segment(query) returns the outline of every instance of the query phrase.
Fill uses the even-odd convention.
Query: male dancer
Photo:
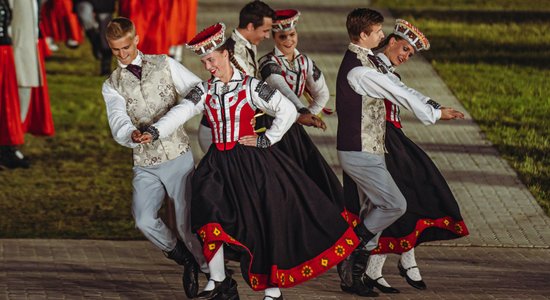
[[[202,246],[190,228],[188,195],[186,195],[188,176],[194,171],[194,164],[187,134],[182,126],[170,135],[148,144],[142,143],[142,136],[145,130],[169,111],[201,80],[179,63],[165,55],[145,55],[137,49],[139,38],[135,32],[135,27],[131,20],[120,17],[112,20],[107,27],[106,37],[113,54],[117,58],[118,66],[104,84],[102,92],[106,105],[109,123],[114,139],[120,144],[133,149],[134,166],[133,193],[133,213],[136,225],[151,242],[165,253],[167,257],[184,266],[183,284],[186,295],[191,298],[196,296],[198,289],[198,261],[204,271],[208,270],[202,252]],[[166,194],[174,204],[177,233],[172,232],[157,215]],[[178,234],[183,240],[176,238]]]
[[[461,113],[449,108],[436,108],[429,103],[429,98],[407,87],[397,79],[389,76],[371,49],[377,46],[384,37],[382,30],[383,17],[378,11],[359,7],[348,14],[346,25],[351,42],[341,64],[337,78],[336,108],[338,112],[337,149],[339,159],[343,169],[358,186],[361,207],[359,224],[354,228],[364,246],[380,232],[397,220],[406,211],[406,201],[386,168],[384,157],[385,113],[384,98],[411,111],[425,124],[433,124],[439,119],[452,119],[464,117]],[[375,296],[375,292],[364,284],[361,277],[365,269],[369,253],[361,246],[338,268],[342,281],[342,290],[364,296]]]

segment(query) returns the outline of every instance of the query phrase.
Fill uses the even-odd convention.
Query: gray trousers
[[[367,244],[367,249],[371,249],[376,248],[380,234],[383,230],[392,224],[406,212],[406,201],[386,167],[384,155],[372,154],[373,153],[350,151],[338,151],[338,157],[343,169],[354,181],[357,185],[361,209],[360,213],[360,217],[367,229],[377,235]]]
[[[151,242],[163,251],[169,251],[175,248],[176,242],[176,235],[178,234],[191,252],[203,270],[207,270],[206,262],[202,252],[202,247],[196,235],[192,233],[190,221],[190,190],[188,182],[194,169],[193,154],[189,151],[175,159],[151,167],[134,166],[133,195],[132,211],[136,225]],[[177,234],[173,233],[157,215],[167,194],[168,201],[173,201],[177,228]]]

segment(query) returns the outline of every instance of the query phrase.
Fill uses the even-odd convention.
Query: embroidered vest
[[[377,154],[383,154],[385,151],[385,121],[386,113],[383,99],[374,98],[357,94],[351,87],[347,79],[348,74],[354,67],[363,66],[372,68],[378,71],[378,69],[374,62],[369,59],[366,52],[351,43],[348,52],[346,52],[338,73],[337,79],[336,108],[338,115],[337,149],[341,151],[362,151]]]
[[[250,105],[248,101],[249,85],[252,77],[245,76],[243,80],[235,87],[231,90],[224,91],[220,96],[216,91],[215,84],[208,80],[207,93],[205,103],[205,113],[212,132],[212,141],[220,151],[230,150],[235,147],[240,137],[254,134],[254,129],[250,123],[254,116],[255,110]]]
[[[142,55],[142,77],[141,81],[126,69],[119,67],[115,70],[109,79],[111,85],[126,101],[126,108],[132,122],[137,128],[143,131],[150,125],[156,122],[170,110],[177,102],[177,93],[171,75],[166,55]],[[189,139],[182,125],[168,137],[159,139],[149,144],[139,144],[133,151],[134,166],[153,166],[176,158],[190,150]]]
[[[305,87],[307,76],[308,64],[308,60],[304,55],[300,54],[291,62],[289,62],[284,58],[278,57],[275,55],[271,55],[270,59],[274,61],[282,68],[282,75],[288,85],[298,97],[302,96]]]

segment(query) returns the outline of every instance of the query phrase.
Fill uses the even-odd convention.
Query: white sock
[[[382,285],[389,287],[391,287],[386,281],[384,278],[381,278],[383,276],[382,273],[383,266],[388,255],[384,254],[378,254],[376,255],[370,255],[368,261],[366,273],[371,279],[375,279],[379,278],[377,282]]]
[[[265,296],[266,296],[274,298],[277,298],[281,296],[281,292],[279,288],[268,288],[264,290]]]
[[[209,291],[215,289],[214,281],[220,282],[224,280],[226,276],[225,273],[225,268],[224,255],[223,244],[216,253],[208,264],[209,269],[210,273],[210,278],[204,290],[205,291]]]
[[[414,268],[410,268],[416,266],[417,266],[416,260],[415,259],[414,248],[406,252],[402,253],[400,260],[402,265],[405,269],[410,269],[408,270],[407,271],[407,275],[413,280],[418,281],[422,280],[418,267]]]

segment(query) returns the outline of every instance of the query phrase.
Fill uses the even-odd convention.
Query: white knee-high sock
[[[223,244],[216,253],[208,264],[209,269],[210,273],[210,279],[205,287],[204,291],[208,291],[213,290],[215,286],[213,280],[219,282],[223,281],[226,277],[225,272],[224,251]]]
[[[383,276],[382,274],[382,270],[387,256],[386,254],[377,254],[375,255],[370,255],[369,258],[366,273],[371,279],[378,279],[379,277],[378,283],[385,286],[390,287],[390,285],[386,282],[385,278],[379,278]]]
[[[266,296],[274,298],[277,298],[281,296],[281,292],[279,288],[268,288],[264,290],[265,296]]]
[[[400,258],[402,266],[406,269],[416,266],[417,266],[417,263],[415,259],[414,248],[406,252],[402,253],[401,258]],[[418,281],[422,280],[418,267],[416,268],[412,268],[407,271],[407,275],[413,280]]]

